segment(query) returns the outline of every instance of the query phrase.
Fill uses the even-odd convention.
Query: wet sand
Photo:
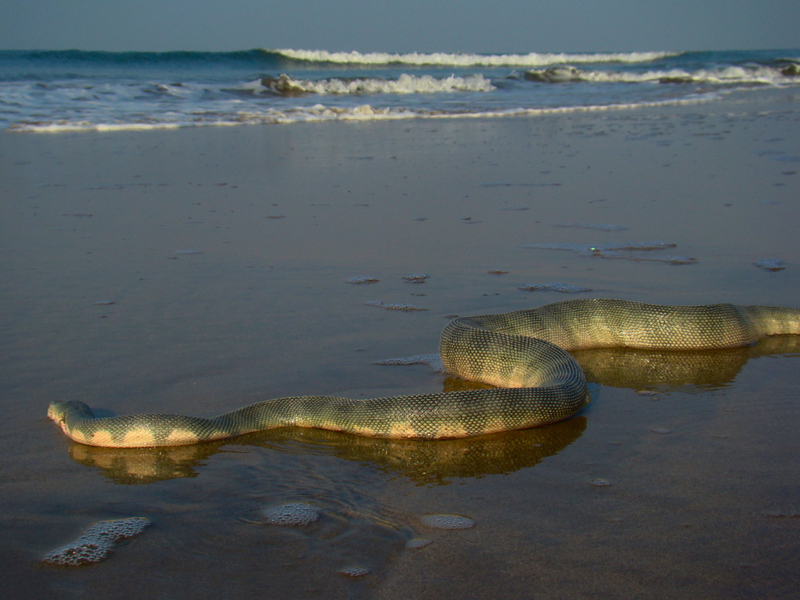
[[[51,399],[74,399],[111,413],[164,412],[211,415],[271,397],[315,393],[361,397],[435,391],[454,383],[422,366],[388,367],[374,361],[435,351],[440,330],[451,316],[515,310],[576,297],[613,297],[667,304],[737,303],[800,306],[799,100],[789,92],[769,90],[696,105],[524,118],[312,124],[54,135],[0,134],[0,168],[3,275],[0,291],[0,444],[4,458],[0,465],[0,571],[9,596],[47,598],[128,598],[132,593],[163,598],[359,598],[614,597],[791,598],[800,582],[800,467],[796,462],[798,340],[707,356],[595,355],[581,357],[595,379],[592,404],[578,417],[552,427],[469,440],[434,443],[391,442],[309,431],[274,431],[220,444],[160,451],[111,451],[72,445],[44,415]],[[153,522],[141,535],[120,544],[104,563],[77,568],[42,566],[39,558],[76,538],[95,521],[138,516]],[[265,524],[263,509],[299,501],[317,509],[320,518],[302,528]],[[471,529],[446,531],[425,527],[420,517],[441,512],[473,518]],[[572,294],[518,288],[555,282],[591,290]],[[391,311],[365,302],[415,305],[425,311]],[[753,265],[762,258],[783,260],[783,270],[772,271]],[[653,247],[655,241],[669,248],[613,251],[618,246]],[[402,278],[416,273],[430,276],[416,285]],[[432,541],[423,548],[406,548],[419,537]],[[376,278],[376,283],[347,283],[356,276]]]

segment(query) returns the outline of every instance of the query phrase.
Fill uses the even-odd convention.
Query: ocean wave
[[[692,71],[681,69],[643,71],[639,72],[594,70],[586,71],[570,65],[548,67],[544,69],[534,69],[526,71],[522,77],[529,81],[549,83],[588,82],[603,83],[704,83],[718,85],[764,84],[775,85],[799,83],[800,69],[794,62],[774,67],[762,66],[729,66],[717,69],[703,69]]]
[[[673,56],[677,56],[681,53],[659,52],[596,53],[577,54],[557,53],[501,54],[492,55],[451,53],[385,53],[333,52],[322,50],[304,50],[279,49],[271,51],[288,59],[316,63],[328,63],[354,65],[385,65],[398,64],[465,67],[478,66],[502,66],[533,67],[569,63],[583,64],[594,63],[631,63],[650,62]]]
[[[283,95],[318,94],[377,94],[382,93],[397,94],[458,92],[462,91],[475,92],[487,92],[497,89],[482,74],[463,77],[451,76],[444,78],[435,78],[429,75],[419,76],[404,74],[393,80],[374,78],[334,78],[319,80],[297,80],[283,73],[277,78],[265,77],[260,80],[260,88]]]
[[[48,131],[138,129],[330,120],[364,120],[422,118],[459,118],[541,114],[647,105],[651,102],[719,97],[734,90],[756,89],[763,84],[800,87],[800,63],[788,57],[797,51],[753,51],[684,53],[645,63],[618,62],[596,63],[600,59],[621,60],[655,59],[664,53],[524,55],[410,54],[348,54],[353,64],[310,63],[265,49],[226,53],[129,53],[0,51],[0,127],[21,131]],[[514,62],[568,61],[555,64],[507,65]],[[333,53],[313,53],[312,60],[328,59]],[[478,62],[501,64],[497,66],[474,66]],[[548,85],[575,81],[587,84]],[[362,61],[383,61],[372,66]],[[451,63],[472,64],[463,68]],[[408,63],[387,63],[401,59]]]
[[[637,108],[696,104],[713,100],[713,96],[707,95],[677,100],[670,100],[627,104],[591,105],[545,108],[513,108],[498,110],[460,111],[434,111],[404,107],[396,108],[381,108],[365,104],[353,107],[338,107],[319,104],[308,107],[297,107],[282,109],[268,109],[260,111],[240,111],[232,114],[202,113],[198,112],[185,115],[179,119],[171,118],[160,121],[151,117],[144,121],[95,123],[82,120],[67,120],[12,123],[8,131],[40,133],[55,133],[81,131],[110,131],[164,129],[207,126],[231,126],[255,124],[282,124],[336,121],[367,121],[421,119],[452,119],[525,117],[562,114],[625,110]]]

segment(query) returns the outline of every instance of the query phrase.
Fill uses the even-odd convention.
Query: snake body
[[[58,400],[50,405],[47,413],[71,439],[82,444],[109,447],[144,447],[185,445],[227,438],[276,427],[311,427],[384,438],[429,439],[460,438],[539,426],[566,419],[580,410],[589,401],[584,373],[567,351],[605,347],[624,347],[648,349],[694,350],[746,346],[768,335],[800,334],[800,309],[722,304],[698,306],[669,306],[608,299],[582,299],[551,304],[530,310],[455,319],[446,326],[441,336],[439,351],[445,369],[461,378],[492,384],[495,388],[365,399],[318,396],[295,396],[261,401],[209,419],[166,414],[151,414],[98,418],[84,402]]]

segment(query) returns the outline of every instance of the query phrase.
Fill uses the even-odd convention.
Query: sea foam
[[[451,112],[401,107],[380,107],[364,104],[353,107],[328,106],[321,104],[305,107],[295,107],[283,109],[267,109],[260,111],[242,110],[232,114],[200,114],[190,115],[180,120],[160,122],[153,118],[146,122],[93,123],[85,120],[32,123],[15,123],[9,126],[10,131],[41,133],[57,133],[75,131],[109,131],[165,129],[206,126],[231,126],[249,124],[285,124],[307,122],[425,119],[452,119],[516,117],[623,110],[644,107],[672,106],[696,104],[713,100],[714,96],[710,94],[678,100],[670,100],[624,104],[593,105],[545,108],[516,108]]]
[[[755,84],[780,85],[797,83],[797,78],[784,68],[759,66],[744,67],[736,66],[708,69],[687,70],[678,68],[667,70],[650,70],[638,72],[599,70],[583,70],[571,65],[560,65],[539,69],[532,69],[525,72],[523,78],[530,81],[552,83],[570,83],[581,82],[604,83],[704,83],[719,85],[750,85]]]
[[[284,56],[296,60],[342,64],[386,65],[395,64],[455,66],[461,67],[478,66],[538,66],[569,63],[591,63],[614,62],[630,63],[647,62],[678,55],[677,53],[663,52],[595,53],[576,54],[560,53],[499,54],[439,53],[387,53],[333,52],[322,50],[304,50],[280,49],[274,51]]]
[[[495,89],[491,82],[482,75],[475,75],[460,77],[454,75],[444,78],[437,78],[429,75],[417,76],[403,73],[396,80],[376,78],[334,78],[318,80],[302,80],[294,79],[284,73],[276,78],[265,77],[260,80],[262,88],[280,94],[381,94],[444,93],[464,91],[475,92],[488,92]]]

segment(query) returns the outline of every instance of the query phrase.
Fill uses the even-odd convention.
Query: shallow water
[[[616,297],[678,305],[721,302],[799,306],[797,98],[782,93],[687,108],[468,122],[336,123],[293,126],[45,136],[0,135],[3,277],[0,287],[0,401],[7,417],[0,425],[3,571],[15,598],[129,597],[132,589],[153,597],[387,598],[392,597],[669,597],[686,594],[707,598],[793,597],[800,573],[797,444],[797,339],[785,338],[751,349],[691,356],[593,352],[580,357],[593,379],[593,402],[580,416],[550,427],[468,440],[429,443],[374,440],[324,432],[282,430],[191,448],[121,451],[87,448],[71,443],[44,416],[50,400],[71,398],[112,413],[159,412],[210,415],[269,397],[313,393],[361,397],[430,391],[457,384],[423,366],[377,366],[374,361],[435,351],[439,331],[451,316],[515,310],[573,297]],[[69,542],[98,520],[146,516],[153,524],[98,565],[74,568],[41,566],[44,554]],[[525,244],[607,244],[657,241],[676,245],[662,252],[693,257],[693,264],[607,259],[601,255],[526,248]],[[272,526],[263,519],[265,509],[300,502],[318,510],[320,518],[303,526]],[[433,513],[468,517],[476,526],[458,531],[427,528],[422,518]],[[573,294],[518,288],[555,282],[592,290]],[[375,310],[368,302],[417,305],[426,311]],[[771,273],[752,264],[761,259],[781,259],[786,269]],[[565,222],[626,228],[561,227]],[[352,285],[351,277],[375,278],[376,283]],[[430,275],[412,286],[405,277]]]

